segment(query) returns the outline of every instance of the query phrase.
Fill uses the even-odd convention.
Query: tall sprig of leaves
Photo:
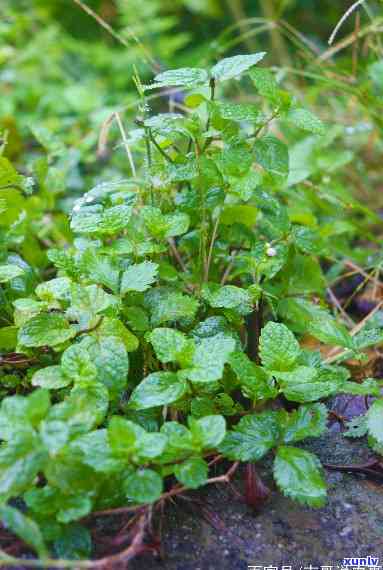
[[[318,457],[298,445],[306,438],[321,435],[326,428],[327,410],[322,400],[338,392],[379,396],[379,384],[373,379],[361,384],[351,381],[348,370],[321,358],[320,353],[302,349],[296,335],[309,334],[338,349],[335,361],[351,356],[362,358],[361,349],[382,338],[380,332],[352,336],[344,325],[334,319],[323,302],[326,282],[319,260],[342,257],[342,247],[322,221],[338,218],[341,196],[334,200],[331,192],[316,195],[311,186],[299,185],[307,176],[306,165],[290,159],[283,134],[298,128],[309,133],[319,161],[327,153],[330,142],[329,128],[282,90],[269,70],[257,66],[265,53],[224,58],[208,71],[194,68],[171,70],[160,74],[143,91],[170,86],[193,91],[184,98],[188,113],[148,116],[146,107],[128,141],[144,159],[143,177],[98,185],[76,202],[71,218],[73,245],[67,249],[50,249],[48,255],[58,275],[38,285],[34,294],[14,300],[14,321],[18,331],[16,351],[31,362],[23,377],[23,391],[3,399],[0,410],[0,473],[1,511],[3,522],[44,557],[49,543],[62,553],[63,536],[80,533],[89,548],[89,534],[76,522],[100,509],[156,503],[175,480],[187,489],[196,489],[209,481],[208,458],[220,454],[230,461],[254,464],[273,452],[273,472],[278,487],[288,496],[311,506],[322,506],[326,497],[326,485]],[[244,75],[258,95],[257,103],[234,103],[217,98],[223,83]],[[18,276],[3,266],[2,273],[5,291]],[[8,501],[22,497],[26,508],[22,514]],[[371,411],[370,428],[376,438],[376,417]]]

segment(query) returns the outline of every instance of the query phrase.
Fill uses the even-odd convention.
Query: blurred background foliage
[[[26,173],[30,172],[37,157],[45,151],[57,174],[50,190],[58,197],[58,210],[67,211],[75,197],[97,181],[129,174],[129,166],[120,141],[121,134],[113,117],[114,111],[121,113],[127,132],[133,129],[139,101],[132,78],[135,66],[143,81],[149,81],[157,71],[184,66],[205,66],[224,56],[265,49],[268,53],[265,65],[274,67],[279,79],[298,99],[302,99],[325,121],[339,125],[341,151],[350,150],[354,160],[343,176],[367,202],[378,200],[375,190],[379,187],[382,118],[381,99],[383,88],[383,54],[381,33],[383,29],[383,4],[378,0],[367,0],[343,23],[331,47],[327,42],[336,24],[352,3],[348,0],[189,0],[89,0],[82,5],[82,0],[2,0],[0,7],[0,132],[4,154]],[[154,110],[166,110],[182,105],[183,93],[154,95],[150,103]],[[246,86],[233,94],[240,100],[248,100]]]

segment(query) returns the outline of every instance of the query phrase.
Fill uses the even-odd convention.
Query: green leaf
[[[226,422],[224,417],[220,415],[209,415],[196,420],[191,417],[189,419],[190,429],[195,442],[204,449],[212,449],[217,447],[221,443],[225,436],[226,430]]]
[[[57,520],[62,523],[66,524],[73,521],[80,519],[84,517],[90,513],[92,508],[92,501],[88,496],[84,495],[67,495],[62,502],[61,507],[57,514]]]
[[[346,423],[347,430],[342,433],[346,437],[357,438],[366,436],[368,431],[367,424],[367,420],[366,415],[362,415],[356,416]]]
[[[97,339],[89,337],[83,340],[84,345],[89,353],[91,360],[96,367],[97,371],[97,381],[102,383],[115,395],[119,393],[126,387],[127,381],[127,377],[129,370],[129,358],[124,343],[120,338],[113,336],[108,336]]]
[[[345,326],[328,316],[319,316],[319,315],[313,318],[309,326],[308,331],[310,334],[322,342],[334,346],[339,346],[351,349],[355,348],[353,338],[348,331]]]
[[[0,265],[0,283],[5,283],[23,274],[24,270],[17,265],[7,264],[5,265]]]
[[[288,418],[283,430],[283,441],[286,443],[300,441],[308,437],[318,437],[325,431],[327,420],[327,409],[325,405],[317,403],[318,404],[303,405],[289,414]]]
[[[98,254],[92,249],[88,249],[82,254],[79,266],[80,266],[81,271],[87,275],[92,282],[101,285],[103,285],[115,293],[117,293],[119,286],[119,277],[120,271],[108,256],[103,256]]]
[[[91,557],[92,547],[92,539],[89,530],[85,527],[79,524],[73,524],[64,527],[60,532],[60,536],[54,541],[54,547],[55,553],[59,559],[79,560],[84,559],[88,559]]]
[[[237,77],[244,73],[260,61],[266,54],[266,52],[258,52],[258,53],[247,55],[238,55],[221,60],[211,68],[211,75],[216,79],[222,81]]]
[[[270,374],[265,371],[262,367],[257,365],[247,357],[247,355],[241,352],[236,352],[231,354],[229,361],[231,367],[240,381],[242,391],[246,397],[255,401],[260,400],[265,400],[273,398],[277,395],[277,390],[272,379]]]
[[[0,505],[0,515],[1,521],[4,527],[14,533],[26,543],[34,549],[40,558],[45,558],[48,554],[48,553],[41,531],[35,521],[25,515],[19,510],[9,505]]]
[[[374,401],[368,410],[366,414],[366,422],[368,433],[371,436],[380,444],[383,444],[383,399],[379,399]]]
[[[19,494],[24,491],[27,486],[31,484],[37,474],[44,465],[47,457],[45,449],[39,443],[38,438],[31,432],[21,431],[15,433],[11,441],[4,445],[0,449],[0,493],[5,499],[8,497],[15,497]]]
[[[170,404],[183,396],[187,389],[187,384],[185,380],[179,377],[176,373],[170,372],[155,372],[146,377],[134,390],[129,401],[129,407],[136,409],[143,409]]]
[[[130,266],[124,272],[122,276],[121,289],[121,294],[123,295],[130,291],[137,291],[142,292],[147,290],[156,279],[158,270],[158,264],[149,261],[145,261],[138,264],[134,264]]]
[[[256,105],[243,103],[236,104],[225,102],[219,101],[214,103],[214,107],[213,108],[217,110],[222,118],[229,120],[241,122],[244,121],[257,122],[260,118],[260,113],[259,109]]]
[[[270,370],[276,370],[283,371],[290,370],[295,364],[300,353],[300,347],[292,332],[284,325],[279,323],[269,322],[262,330],[260,340],[260,355],[263,365]]]
[[[287,177],[289,170],[289,158],[287,146],[280,140],[274,136],[268,135],[258,139],[257,139],[254,145],[254,150],[257,161],[264,169],[272,174],[283,177]]]
[[[40,433],[42,441],[48,450],[51,456],[53,456],[58,453],[61,449],[68,441],[70,433],[69,428],[65,422],[57,420],[53,420],[51,421],[42,421],[40,425]]]
[[[357,334],[353,337],[355,349],[357,350],[361,350],[370,346],[382,344],[383,340],[383,329],[374,328],[372,329],[368,329],[364,328]]]
[[[299,366],[295,369],[288,372],[281,372],[275,373],[285,396],[288,400],[302,403],[314,401],[335,394],[343,384],[347,377],[347,371],[340,368],[330,367],[319,369],[306,366]]]
[[[200,487],[206,483],[208,476],[208,467],[206,462],[200,457],[191,458],[175,466],[174,473],[180,483],[185,486],[189,488],[194,489]]]
[[[223,374],[224,366],[230,355],[235,350],[235,339],[222,334],[202,340],[196,346],[192,362],[192,367],[183,371],[182,374],[187,378],[193,382],[207,383],[221,379]]]
[[[119,338],[124,344],[127,351],[128,352],[136,351],[139,346],[139,341],[137,337],[125,327],[125,326],[119,319],[108,317],[104,317],[102,321],[100,326],[94,331],[95,337],[101,338],[110,336]]]
[[[311,112],[303,108],[296,108],[290,110],[286,116],[286,119],[295,126],[303,130],[314,134],[321,135],[325,135],[325,127],[322,121]]]
[[[155,326],[165,323],[177,321],[181,319],[188,318],[192,319],[196,314],[199,304],[197,299],[177,292],[172,292],[158,298],[158,301],[151,304],[152,314],[152,325]]]
[[[99,429],[76,438],[71,444],[71,447],[80,450],[82,454],[82,461],[91,467],[96,471],[104,473],[115,473],[119,472],[125,467],[126,459],[126,453],[124,457],[118,457],[113,452],[110,442],[109,434],[106,429]]]
[[[256,207],[248,205],[235,205],[231,206],[224,206],[221,216],[220,221],[223,225],[232,225],[238,223],[242,224],[250,228],[254,227],[257,217],[258,211]]]
[[[268,69],[260,68],[255,68],[250,71],[250,77],[260,95],[274,102],[278,101],[278,94],[279,90],[278,85],[273,74]]]
[[[65,300],[65,301],[70,299],[71,281],[66,277],[59,277],[61,278],[50,279],[52,280],[39,284],[36,288],[36,294],[40,299],[49,303],[58,300],[60,301]]]
[[[379,383],[375,380],[371,378],[365,378],[362,383],[359,383],[347,381],[342,384],[339,389],[340,392],[348,394],[365,396],[369,395],[379,397],[381,394],[381,387]]]
[[[64,376],[68,378],[73,382],[91,382],[97,377],[97,369],[91,358],[89,353],[79,344],[77,345],[73,345],[66,349],[62,356],[61,363],[61,369]]]
[[[148,339],[152,344],[158,358],[162,363],[174,362],[178,362],[183,366],[189,364],[194,351],[194,342],[186,337],[183,333],[174,329],[163,327],[165,328],[157,328],[152,331],[148,337]]]
[[[155,471],[148,469],[140,469],[127,476],[124,482],[124,490],[128,498],[133,500],[138,503],[152,503],[159,499],[162,493],[163,485],[161,476]]]
[[[323,506],[326,500],[326,484],[323,477],[320,463],[317,457],[313,454],[302,449],[286,446],[280,446],[277,451],[273,469],[274,477],[279,488],[285,495],[301,503],[314,507],[319,507]]]
[[[202,297],[208,302],[211,307],[216,308],[232,309],[237,311],[241,315],[249,314],[253,310],[253,305],[251,296],[246,290],[236,286],[231,285],[219,286],[218,285],[210,286],[205,285],[202,290]]]
[[[277,444],[280,434],[280,429],[278,423],[278,418],[276,412],[266,411],[261,413],[246,416],[242,418],[232,431],[228,432],[225,438],[219,447],[219,452],[229,459],[233,460],[237,460],[245,462],[250,461],[257,461],[263,457],[267,452]]]
[[[54,389],[59,389],[68,386],[72,381],[70,377],[65,377],[60,366],[53,365],[41,369],[34,373],[31,381],[33,386],[38,386],[49,390]]]
[[[56,313],[44,313],[34,316],[29,320],[20,328],[18,336],[18,341],[22,346],[29,347],[55,346],[63,343],[76,335],[76,329],[72,327],[62,314]]]
[[[193,87],[197,87],[208,83],[208,74],[204,69],[194,68],[178,68],[180,69],[168,70],[159,74],[154,77],[154,84],[146,87],[146,89],[151,88],[168,86]]]
[[[17,339],[18,327],[16,326],[8,326],[0,328],[0,350],[10,351],[15,348],[17,343]]]

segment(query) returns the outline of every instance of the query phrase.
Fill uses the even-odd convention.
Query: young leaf
[[[194,68],[179,68],[181,69],[168,70],[159,74],[154,77],[154,84],[148,87],[151,88],[168,86],[193,87],[197,87],[208,83],[208,74],[204,69]]]
[[[344,369],[332,367],[324,368],[320,369],[307,366],[299,366],[292,371],[275,373],[285,396],[288,400],[302,403],[314,401],[335,394],[344,383],[347,378],[347,373]]]
[[[206,461],[199,457],[191,458],[175,466],[174,473],[180,483],[188,488],[195,489],[205,484],[208,476],[208,467]]]
[[[156,372],[147,376],[134,390],[129,401],[129,407],[137,410],[170,404],[183,396],[187,389],[187,384],[185,380],[179,377],[176,373],[170,372]]]
[[[274,477],[279,488],[286,496],[313,507],[319,507],[323,506],[326,500],[326,485],[321,470],[321,465],[317,457],[313,454],[302,449],[288,446],[280,446],[277,451],[273,469]]]
[[[303,405],[289,415],[283,430],[283,441],[286,443],[300,441],[308,437],[317,437],[321,435],[326,428],[327,416],[327,409],[325,405],[317,403],[318,404],[307,405]]]
[[[340,346],[351,349],[355,348],[353,338],[347,330],[345,326],[328,316],[318,316],[314,317],[309,326],[308,330],[311,335],[323,342],[335,346]]]
[[[23,514],[20,510],[9,505],[2,504],[4,505],[0,505],[0,518],[2,523],[5,528],[10,530],[34,549],[40,558],[46,557],[48,553],[41,531],[35,521]]]
[[[90,382],[96,378],[97,374],[97,369],[87,350],[80,345],[75,344],[66,349],[62,356],[61,365],[62,372],[65,377],[69,378],[72,382],[76,382],[80,381],[85,382]]]
[[[259,62],[266,54],[266,52],[258,52],[258,53],[247,55],[238,55],[220,60],[211,70],[212,77],[221,81],[230,79],[239,76]]]
[[[254,150],[257,161],[264,169],[272,174],[283,177],[287,177],[289,170],[289,158],[287,146],[279,139],[272,135],[268,135],[256,140],[254,146]]]
[[[226,422],[223,416],[219,415],[208,415],[195,421],[194,418],[189,418],[190,429],[194,440],[205,449],[212,449],[217,447],[222,441],[226,432]]]
[[[152,331],[148,337],[153,346],[157,356],[162,363],[175,362],[186,363],[192,355],[194,350],[194,345],[193,341],[189,339],[181,332],[174,329],[163,327],[165,328],[157,328]]]
[[[134,264],[130,266],[124,272],[122,276],[121,289],[121,294],[123,295],[130,291],[137,291],[142,292],[147,290],[156,279],[158,270],[158,264],[149,261],[145,261],[138,264]]]
[[[20,328],[18,336],[18,342],[25,347],[32,347],[55,346],[63,343],[76,335],[76,329],[72,327],[62,314],[56,313],[43,313],[35,316],[30,319]]]
[[[0,265],[0,283],[5,283],[23,274],[24,270],[17,265],[5,264],[7,265]]]
[[[258,366],[252,361],[243,352],[234,352],[229,359],[229,363],[239,380],[241,385],[241,388],[245,396],[254,400],[266,400],[275,397],[277,394],[277,390],[275,387],[270,374],[266,372],[264,368]]]
[[[192,362],[192,367],[183,371],[183,376],[194,382],[206,383],[218,380],[222,377],[224,366],[227,361],[230,354],[234,351],[235,345],[235,341],[233,338],[220,334],[207,339],[202,339],[200,343],[196,346]]]
[[[202,293],[203,298],[208,302],[211,307],[216,308],[232,309],[238,311],[238,314],[245,315],[251,312],[253,307],[251,296],[246,290],[236,286],[230,285],[226,285],[221,287],[219,286],[212,287],[204,286]]]
[[[124,490],[128,498],[133,500],[138,503],[151,503],[159,499],[162,493],[163,485],[161,476],[155,471],[148,469],[140,469],[127,476],[124,482]]]
[[[281,371],[287,371],[294,367],[300,352],[300,347],[292,332],[284,325],[279,323],[269,322],[262,330],[260,340],[260,355],[263,365],[270,370]]]
[[[245,462],[250,461],[257,461],[263,457],[278,441],[280,434],[280,429],[276,412],[270,411],[266,411],[261,413],[246,416],[242,418],[232,431],[229,431],[219,447],[219,452],[229,459],[233,460],[237,460]]]
[[[295,126],[303,130],[314,134],[321,135],[325,135],[325,127],[322,121],[309,111],[303,108],[296,108],[290,110],[285,118]]]
[[[41,369],[35,372],[33,376],[31,381],[33,386],[36,386],[50,390],[51,389],[59,389],[68,386],[72,382],[71,378],[65,377],[60,366],[53,365]]]

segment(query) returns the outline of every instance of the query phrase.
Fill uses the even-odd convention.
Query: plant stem
[[[247,353],[250,359],[260,365],[259,348],[259,342],[260,338],[261,330],[263,326],[263,315],[264,303],[262,297],[258,302],[252,313],[247,317],[246,327],[247,333]]]

